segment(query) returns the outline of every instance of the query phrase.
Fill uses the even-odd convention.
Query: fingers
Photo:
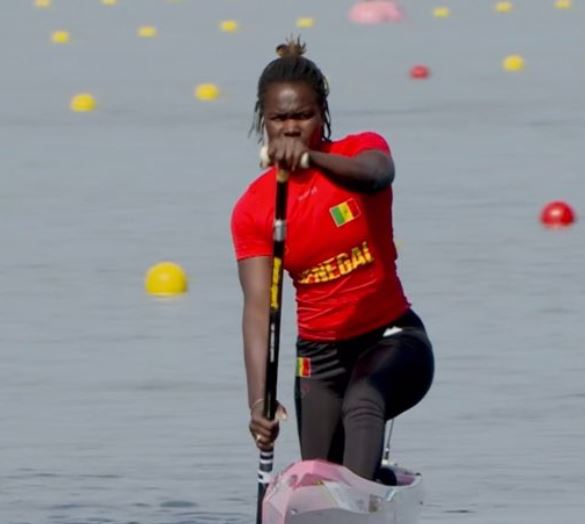
[[[266,451],[272,448],[274,442],[277,438],[279,433],[279,420],[270,421],[262,417],[254,416],[251,421],[249,427],[251,434],[254,439],[256,446],[261,450]]]
[[[289,163],[287,159],[287,151],[288,145],[287,141],[279,140],[272,143],[269,148],[269,155],[272,160],[272,163],[278,167],[283,168],[291,169],[291,165]]]
[[[267,157],[269,160],[269,164],[275,165],[281,168],[291,171],[295,171],[299,169],[303,169],[308,167],[308,148],[302,141],[297,138],[291,137],[282,137],[271,141],[267,149],[261,150],[262,165],[264,165]]]
[[[284,150],[285,157],[284,159],[286,167],[287,165],[291,171],[296,171],[298,164],[298,159],[299,149],[303,146],[296,140],[285,140],[285,152]]]
[[[259,403],[251,410],[251,419],[249,425],[250,432],[254,440],[256,445],[260,450],[267,451],[272,449],[274,443],[278,436],[280,428],[279,422],[287,420],[288,416],[286,408],[279,403],[277,404],[277,408],[274,420],[270,420],[264,417],[262,411],[263,405]]]
[[[260,435],[256,435],[254,438],[256,447],[260,450],[263,451],[269,451],[273,449],[274,445],[275,438],[272,438],[272,439],[264,437]]]

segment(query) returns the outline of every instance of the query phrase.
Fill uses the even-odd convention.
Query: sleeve
[[[232,212],[231,221],[231,226],[232,240],[235,252],[235,256],[237,261],[257,256],[271,256],[273,251],[270,226],[268,229],[262,225],[257,215],[253,211],[260,208],[254,205],[250,194],[248,191],[238,200]]]
[[[379,150],[390,155],[392,154],[390,148],[384,137],[374,132],[364,132],[353,136],[348,149],[348,156],[355,156],[367,150]]]

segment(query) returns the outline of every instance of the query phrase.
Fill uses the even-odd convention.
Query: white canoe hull
[[[391,466],[397,478],[398,486],[388,486],[375,482],[367,481],[341,466],[318,460],[295,463],[284,470],[270,483],[265,496],[263,507],[263,524],[415,524],[418,520],[424,498],[424,491],[421,476],[395,465]]]

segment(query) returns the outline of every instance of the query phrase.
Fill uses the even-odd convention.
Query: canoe
[[[424,489],[421,475],[410,471],[395,464],[389,464],[385,477],[392,477],[391,485],[365,480],[344,467],[321,460],[295,462],[276,476],[267,488],[263,504],[263,524],[415,524],[418,520],[424,497]]]

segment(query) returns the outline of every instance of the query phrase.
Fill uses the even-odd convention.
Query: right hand
[[[263,416],[263,403],[258,403],[252,407],[250,414],[250,419],[249,428],[252,436],[258,449],[262,451],[268,451],[272,449],[275,441],[279,433],[279,422],[287,420],[288,415],[285,407],[278,402],[277,405],[276,415],[274,420],[269,420]]]
[[[271,165],[274,165],[292,172],[309,167],[310,156],[310,152],[307,146],[299,139],[295,137],[283,137],[274,139],[267,145],[263,146],[260,153],[261,167],[265,168]]]

